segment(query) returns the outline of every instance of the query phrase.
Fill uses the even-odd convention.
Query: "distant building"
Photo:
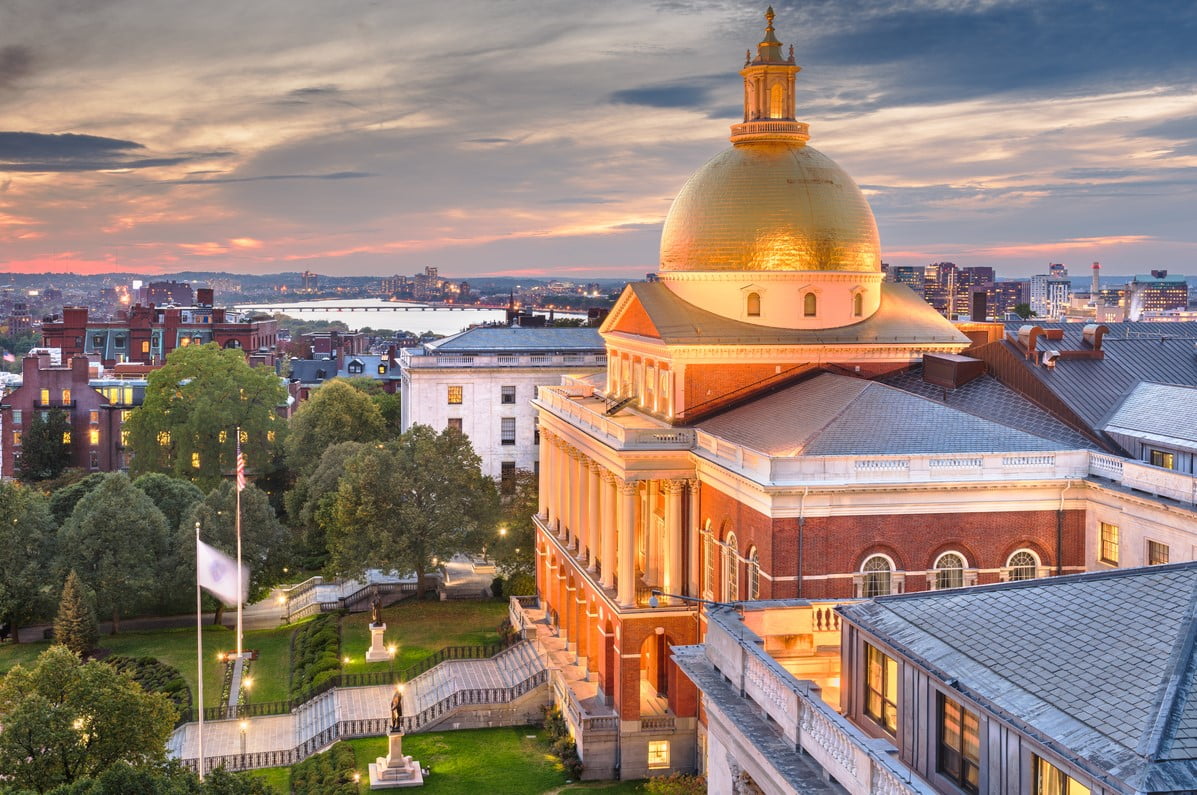
[[[1147,274],[1136,274],[1126,287],[1129,297],[1128,320],[1140,320],[1144,314],[1186,309],[1188,305],[1188,285],[1184,276],[1169,276],[1168,270],[1154,270]]]
[[[894,283],[905,285],[915,292],[917,296],[923,297],[925,293],[925,281],[924,268],[920,266],[891,266],[887,272],[888,280]]]
[[[195,302],[194,292],[191,283],[173,281],[151,282],[142,286],[137,289],[136,302],[144,306],[154,305],[159,306],[171,305],[176,306],[192,306]]]
[[[9,334],[19,334],[26,333],[32,330],[32,317],[25,302],[14,302],[7,322]]]
[[[989,319],[998,320],[1003,320],[1014,313],[1016,308],[1020,304],[1029,304],[1030,280],[1010,280],[1008,281],[994,281],[987,289]],[[984,319],[973,317],[973,321],[979,321]]]
[[[385,355],[346,352],[339,349],[327,356],[304,360],[291,359],[289,379],[294,388],[292,392],[299,402],[308,399],[312,391],[333,378],[369,378],[379,382],[386,393],[397,393],[400,380],[400,371],[393,348]]]
[[[318,292],[319,288],[319,276],[315,272],[305,271],[301,275],[301,287],[300,292],[309,294]]]

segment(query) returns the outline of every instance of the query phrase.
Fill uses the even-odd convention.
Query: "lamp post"
[[[244,768],[246,763],[247,745],[247,733],[249,726],[249,720],[242,719],[239,724],[240,739],[241,767]]]
[[[397,646],[393,644],[387,648],[389,658],[391,679],[393,683],[395,679],[395,662],[397,651]]]
[[[279,594],[277,601],[279,606],[285,610],[285,616],[283,620],[283,624],[288,624],[290,611],[289,600],[285,594]]]

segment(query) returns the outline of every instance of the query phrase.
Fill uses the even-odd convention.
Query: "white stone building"
[[[483,472],[499,480],[519,469],[538,470],[539,438],[536,409],[530,404],[540,386],[560,383],[563,375],[583,376],[600,371],[607,365],[603,341],[595,328],[480,327],[403,351],[400,358],[403,430],[422,423],[440,431],[454,426],[466,434],[483,462]]]

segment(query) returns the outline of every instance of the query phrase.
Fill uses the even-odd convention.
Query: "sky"
[[[727,146],[728,126],[740,119],[742,54],[762,36],[764,3],[709,0],[251,0],[5,0],[0,6],[0,272],[312,271],[349,275],[411,273],[431,264],[447,276],[633,277],[656,270],[661,223],[684,179]],[[1062,261],[1081,275],[1098,259],[1107,275],[1143,272],[1152,267],[1193,274],[1197,243],[1197,4],[1182,0],[775,0],[777,37],[796,48],[799,119],[811,123],[811,144],[843,166],[865,191],[878,222],[884,259],[892,264],[992,265],[1004,276],[1025,276]]]

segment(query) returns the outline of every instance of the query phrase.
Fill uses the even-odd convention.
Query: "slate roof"
[[[1068,449],[1082,449],[1101,450],[1099,446],[1026,398],[989,375],[981,376],[957,388],[946,390],[923,379],[921,365],[878,380],[883,383],[943,404],[962,411],[1063,444]]]
[[[399,367],[388,368],[388,373],[380,376],[377,372],[377,368],[385,359],[383,355],[363,354],[362,355],[344,356],[341,369],[337,371],[335,359],[300,360],[296,359],[291,361],[290,379],[305,384],[320,383],[334,378],[365,377],[374,378],[378,380],[399,379]],[[350,373],[347,368],[354,361],[361,362],[364,369],[359,373]],[[324,371],[324,375],[320,375],[320,371]]]
[[[1104,426],[1104,430],[1154,438],[1159,441],[1177,440],[1191,444],[1197,443],[1197,386],[1182,386],[1153,383],[1139,383],[1114,411]]]
[[[671,344],[814,345],[819,344],[932,343],[967,343],[968,339],[952,324],[904,285],[882,282],[880,309],[870,317],[858,323],[838,328],[797,330],[769,328],[730,319],[702,309],[683,300],[661,282],[633,282],[628,286],[665,342]]]
[[[967,697],[1080,766],[1121,779],[1127,791],[1172,792],[1197,790],[1197,689],[1194,644],[1197,627],[1197,562],[886,597],[838,608],[843,616]]]
[[[483,355],[510,352],[527,353],[589,353],[600,354],[605,351],[605,345],[596,328],[569,328],[477,327],[425,344],[425,348],[433,353],[470,354]]]
[[[853,377],[825,373],[695,424],[700,430],[769,455],[781,457],[801,455],[887,455],[1075,450],[1072,446],[991,421],[887,385]]]

